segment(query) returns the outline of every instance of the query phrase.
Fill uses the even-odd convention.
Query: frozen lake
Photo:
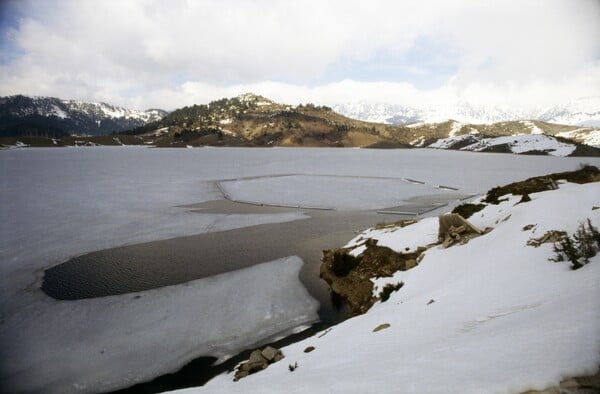
[[[0,192],[2,216],[0,247],[0,340],[2,344],[0,387],[47,392],[92,392],[119,388],[174,370],[197,356],[208,355],[224,358],[252,345],[295,331],[317,320],[319,290],[307,285],[317,266],[308,250],[314,246],[318,255],[322,241],[348,240],[354,226],[368,226],[388,218],[373,211],[391,207],[420,213],[427,206],[482,192],[494,186],[544,173],[576,169],[581,162],[600,166],[600,159],[485,154],[432,150],[287,149],[229,148],[161,149],[108,147],[96,148],[0,150]],[[82,281],[99,284],[115,260],[108,257],[113,247],[132,254],[135,265],[121,265],[123,288],[91,294],[90,298],[60,302],[40,290],[43,271],[78,256],[98,252],[97,264]],[[334,209],[318,213],[309,209],[261,208],[247,210],[221,203],[224,197],[247,203]],[[307,238],[298,248],[265,237],[278,228]],[[162,260],[152,260],[134,252],[143,242],[153,247]],[[240,262],[235,239],[245,246],[249,259]],[[150,284],[137,288],[131,285],[146,274]],[[310,227],[319,220],[331,226]],[[155,281],[161,275],[169,281]]]

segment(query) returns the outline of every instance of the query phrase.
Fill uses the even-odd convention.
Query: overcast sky
[[[0,95],[25,94],[107,102],[142,109],[153,107],[170,109],[251,91],[288,104],[307,102],[330,105],[348,102],[381,102],[411,104],[441,104],[458,100],[523,107],[545,106],[591,95],[600,95],[600,0],[511,0],[369,1],[177,0],[0,0]]]

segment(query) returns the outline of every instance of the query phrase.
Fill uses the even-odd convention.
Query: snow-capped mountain
[[[563,105],[558,105],[545,110],[536,118],[542,121],[553,123],[578,125],[592,127],[600,127],[600,96],[592,96],[578,99],[567,103]]]
[[[416,106],[412,105],[360,103],[360,102],[341,104],[333,106],[334,110],[349,117],[362,120],[400,125],[419,123],[438,123],[451,119],[466,123],[479,124],[486,124],[516,120],[523,120],[528,119],[568,125],[589,126],[595,127],[600,125],[600,96],[578,99],[565,104],[533,111],[521,111],[505,106],[489,106],[479,105],[467,102],[459,102],[442,105]]]
[[[150,122],[159,120],[168,113],[159,109],[151,109],[146,111],[132,110],[103,103],[87,102],[49,97],[33,97],[17,95],[0,98],[0,135],[43,135],[47,136],[78,135],[102,135],[132,129]]]

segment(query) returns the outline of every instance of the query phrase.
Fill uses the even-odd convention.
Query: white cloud
[[[600,4],[594,0],[563,1],[555,0],[484,2],[470,0],[452,1],[315,1],[284,2],[267,0],[245,1],[161,1],[157,0],[119,1],[64,0],[53,2],[24,1],[18,4],[22,14],[17,28],[4,37],[21,50],[23,55],[0,67],[2,81],[0,94],[24,93],[109,101],[119,104],[173,109],[182,105],[207,101],[240,92],[251,91],[288,102],[310,102],[330,104],[351,99],[370,101],[437,101],[464,99],[525,105],[545,104],[597,93],[600,83],[598,58],[600,50]],[[351,81],[361,77],[352,73],[352,63],[367,63],[383,52],[399,64],[379,64],[371,69],[402,70],[402,78],[374,83]],[[430,90],[417,89],[412,77],[426,78],[428,74],[447,73],[451,72],[439,86]],[[446,69],[435,70],[443,62]],[[335,76],[335,80],[323,80],[327,76]],[[351,67],[337,68],[341,63]]]

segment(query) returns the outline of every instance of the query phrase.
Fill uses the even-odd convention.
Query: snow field
[[[575,169],[582,158],[525,157],[428,150],[407,150],[395,151],[328,149],[150,149],[134,147],[0,150],[0,193],[2,222],[0,231],[0,341],[11,346],[2,346],[2,357],[11,361],[0,366],[0,387],[21,387],[44,392],[85,392],[100,381],[107,390],[120,382],[131,382],[171,371],[194,352],[197,357],[204,350],[189,343],[202,344],[202,336],[195,331],[196,317],[207,308],[196,298],[205,282],[153,290],[149,293],[130,294],[93,300],[57,301],[46,296],[39,288],[43,270],[80,254],[124,245],[261,224],[296,220],[307,217],[300,213],[252,215],[196,213],[186,205],[223,198],[214,184],[216,180],[269,176],[301,172],[310,175],[337,175],[355,177],[392,177],[418,179],[429,185],[453,185],[467,193],[482,192],[494,186],[530,176]],[[204,299],[215,300],[241,277],[257,279],[258,274],[246,273],[223,278],[219,286],[211,286],[216,295],[205,295]],[[366,206],[389,198],[390,189],[383,183],[377,183],[374,190],[367,193]],[[306,298],[298,296],[292,305],[283,300],[274,302],[285,310],[304,309]],[[297,263],[287,262],[282,285],[289,284]],[[261,268],[261,280],[275,291],[278,287]],[[292,185],[298,193],[307,193],[305,184],[297,183]],[[303,323],[278,315],[293,328]],[[253,312],[255,305],[245,298],[245,309]],[[357,202],[356,197],[340,194],[338,198]],[[259,340],[251,335],[241,333],[249,343]],[[234,352],[214,347],[216,355]],[[600,159],[584,159],[591,164],[600,165]],[[156,309],[144,304],[157,299]],[[260,297],[257,308],[262,311],[264,299]],[[255,314],[254,319],[261,322],[265,315]]]
[[[476,142],[461,148],[460,151],[466,151],[479,152],[492,147],[507,144],[511,152],[518,154],[534,150],[543,151],[548,151],[548,155],[564,157],[570,155],[577,147],[573,144],[560,142],[551,137],[537,133],[533,130],[531,134],[518,135],[488,138],[483,138]],[[462,135],[460,136],[452,136],[448,138],[440,139],[428,146],[429,148],[442,149],[448,149],[460,142],[472,138],[472,135]]]
[[[231,374],[220,375],[203,387],[181,391],[221,393],[317,392],[488,393],[513,393],[557,385],[563,378],[595,373],[600,363],[600,309],[598,303],[600,276],[600,254],[582,268],[572,272],[568,262],[555,263],[547,260],[553,256],[552,244],[544,244],[537,248],[527,245],[527,239],[540,237],[549,230],[575,231],[579,223],[589,218],[597,227],[600,223],[600,210],[592,210],[598,203],[600,184],[575,185],[562,183],[559,190],[531,194],[532,202],[516,205],[515,197],[497,206],[490,205],[469,219],[476,227],[493,227],[492,231],[465,244],[444,249],[440,246],[428,250],[420,264],[409,271],[396,273],[394,277],[377,280],[379,284],[403,281],[405,285],[384,303],[378,302],[364,315],[350,319],[320,334],[284,348],[285,360],[234,384]],[[421,233],[426,240],[430,235],[430,225],[408,226],[393,233],[399,241],[386,240],[399,251],[413,242],[401,240],[400,234]],[[363,235],[383,240],[391,234],[368,230]],[[391,327],[378,332],[371,331],[383,322]],[[292,374],[286,366],[296,362],[299,366]],[[307,354],[302,349],[313,345],[315,350]],[[530,230],[522,230],[528,223],[536,226]]]

